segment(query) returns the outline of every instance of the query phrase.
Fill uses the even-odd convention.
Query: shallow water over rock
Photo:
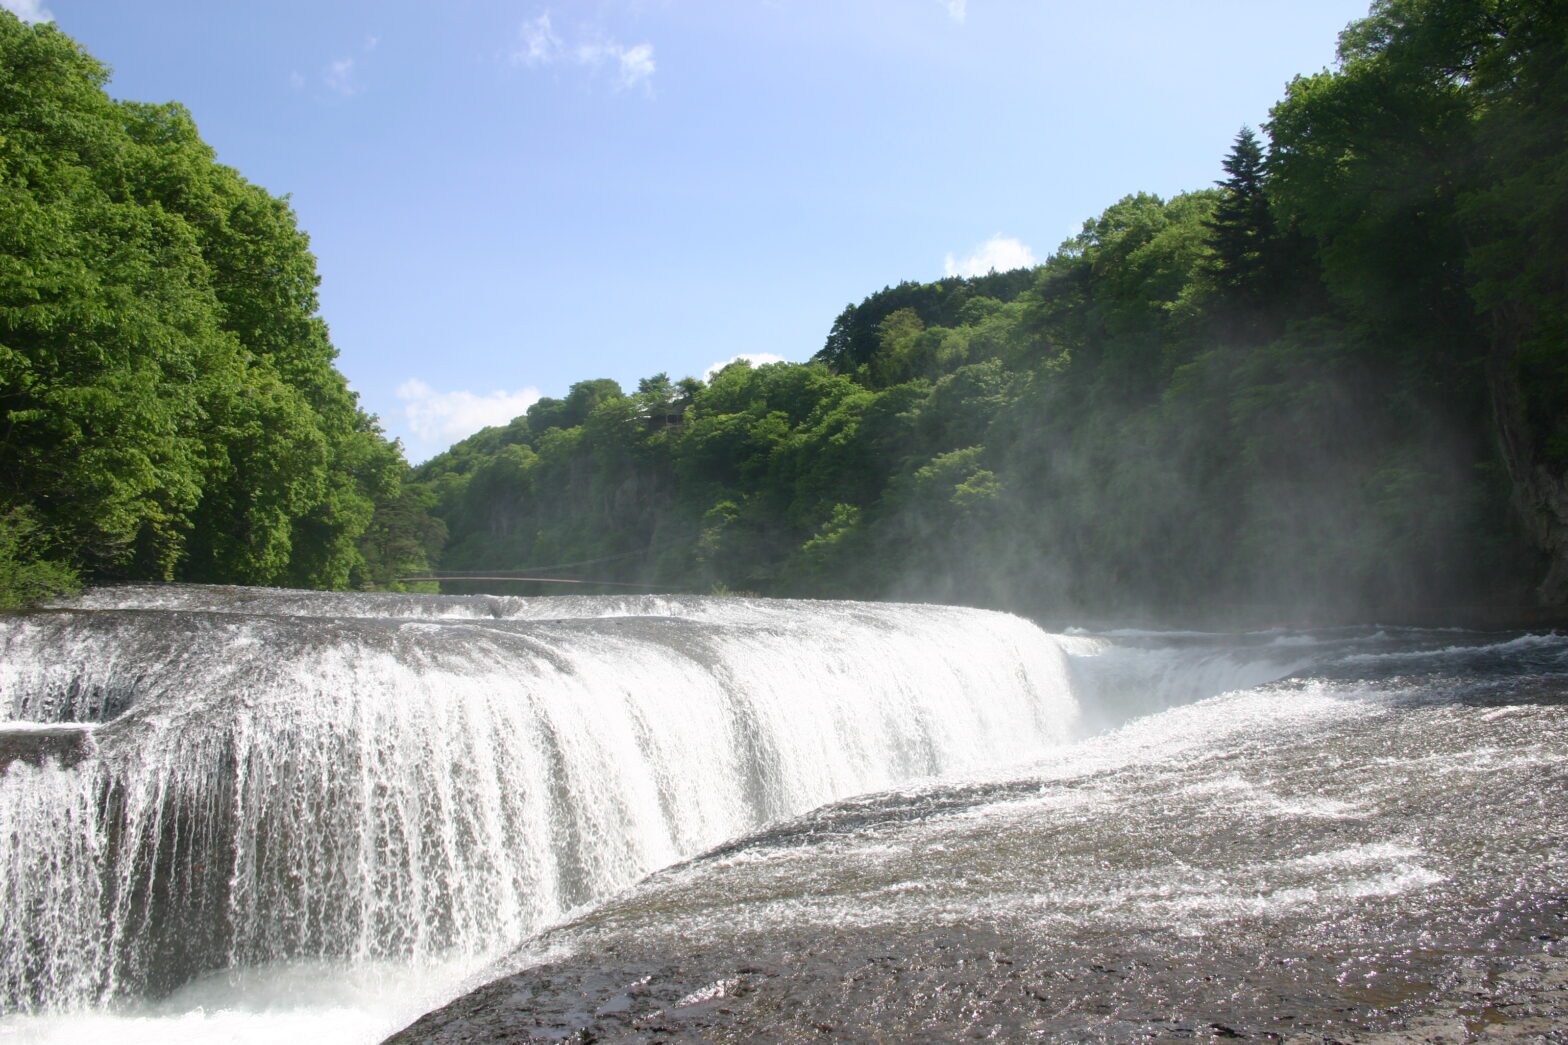
[[[347,595],[193,587],[131,587],[98,591],[46,612],[0,619],[0,1041],[372,1041],[493,977],[516,974],[429,1017],[414,1034],[439,1040],[796,1038],[824,1033],[902,1039],[979,1033],[1120,1039],[1143,1027],[1176,1036],[1303,1026],[1379,1028],[1486,972],[1496,982],[1554,959],[1562,870],[1564,637],[1359,628],[1317,632],[1048,634],[1015,616],[946,607],[679,597],[525,599]]]
[[[1568,649],[1559,637],[1450,640],[1413,636],[1364,651],[1342,648],[1314,671],[1139,720],[1005,777],[893,792],[839,803],[656,876],[526,947],[510,964],[521,968],[425,1018],[390,1042],[880,1040],[1305,1040],[1390,1038],[1465,1041],[1482,1031],[1534,1040],[1562,1036],[1568,997]]]

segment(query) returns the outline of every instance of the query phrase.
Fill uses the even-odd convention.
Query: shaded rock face
[[[49,763],[69,768],[77,765],[90,756],[94,748],[90,731],[77,727],[61,726],[48,728],[8,729],[0,728],[0,774],[19,762],[37,768]]]
[[[1549,570],[1538,591],[1541,600],[1546,606],[1560,607],[1568,604],[1568,480],[1543,466],[1536,466],[1534,483],[1524,492],[1524,496],[1532,496],[1537,507],[1534,515],[1540,542],[1544,547],[1549,558]]]
[[[1348,658],[1345,668],[1212,700],[1140,721],[1010,779],[887,794],[838,804],[671,870],[533,942],[510,961],[515,971],[430,1014],[387,1043],[871,1041],[1030,1040],[1116,1042],[1138,1040],[1384,1041],[1568,1040],[1568,675],[1562,656],[1520,646],[1472,655]]]
[[[1542,605],[1556,607],[1568,606],[1568,476],[1538,459],[1536,426],[1531,424],[1517,365],[1516,332],[1511,331],[1498,337],[1487,368],[1499,451],[1510,480],[1514,508],[1526,531],[1546,562],[1545,574],[1536,592]]]

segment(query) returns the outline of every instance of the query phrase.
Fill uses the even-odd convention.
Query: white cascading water
[[[354,965],[486,955],[514,944],[571,909],[712,845],[838,798],[919,778],[1020,761],[1072,736],[1079,720],[1064,647],[1027,622],[1004,614],[936,607],[708,599],[470,600],[236,593],[218,589],[123,589],[63,609],[0,621],[0,703],[15,736],[53,722],[95,722],[79,759],[15,758],[0,779],[0,1004],[6,1012],[78,1010],[137,993],[163,993],[211,970],[318,961]]]

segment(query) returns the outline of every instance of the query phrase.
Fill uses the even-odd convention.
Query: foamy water
[[[1362,721],[1377,708],[1360,676],[1474,663],[1551,665],[1568,652],[1560,636],[1476,637],[1403,632],[1047,634],[1015,616],[943,607],[682,597],[452,598],[148,587],[98,591],[50,613],[0,619],[0,703],[17,756],[0,780],[0,938],[0,1039],[24,1041],[374,1041],[475,982],[494,959],[662,868],[825,805],[808,843],[752,844],[669,873],[649,888],[662,923],[708,933],[1012,916],[1052,925],[1090,916],[1186,926],[1349,898],[1423,892],[1446,880],[1415,837],[1293,853],[1222,872],[1042,883],[1038,852],[973,857],[979,839],[1079,829],[1089,838],[1154,799],[1194,817],[1227,815],[1283,825],[1360,822],[1365,804],[1241,772],[1205,772],[1275,736]],[[668,890],[729,862],[746,875],[745,902],[685,911]]]

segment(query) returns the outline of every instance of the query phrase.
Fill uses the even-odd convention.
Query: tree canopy
[[[1139,193],[1113,203],[1037,269],[891,286],[842,311],[812,363],[732,366],[659,406],[647,400],[655,381],[630,394],[598,382],[571,415],[563,403],[461,444],[416,472],[454,536],[445,565],[491,569],[592,561],[591,576],[689,588],[958,600],[1037,612],[1372,615],[1568,599],[1568,454],[1565,143],[1567,13],[1544,0],[1382,0],[1342,35],[1335,69],[1293,81],[1261,134],[1242,128],[1213,188],[1166,199]]]
[[[0,545],[28,549],[25,557],[97,579],[190,579],[339,588],[389,579],[389,563],[368,559],[361,543],[381,508],[408,505],[400,490],[406,464],[346,386],[317,306],[315,260],[289,206],[217,162],[183,106],[114,101],[104,90],[109,71],[58,30],[0,12],[0,439]]]
[[[1334,68],[1292,81],[1261,131],[1240,130],[1213,187],[1167,198],[1139,192],[1114,202],[1034,269],[888,286],[841,312],[811,362],[728,366],[705,381],[653,373],[630,391],[611,379],[586,380],[409,471],[346,386],[317,306],[315,260],[289,206],[217,162],[182,107],[112,101],[104,68],[58,31],[0,16],[0,601],[17,602],[86,578],[160,578],[337,587],[392,583],[416,570],[521,572],[695,590],[951,600],[1046,614],[1375,616],[1568,602],[1568,8],[1545,0],[1380,0],[1342,35]]]

